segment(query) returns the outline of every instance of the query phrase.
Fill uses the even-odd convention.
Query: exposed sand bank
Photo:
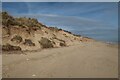
[[[23,54],[20,55],[16,54],[3,54],[2,59],[3,57],[3,77],[7,77],[16,78],[20,77],[25,78],[25,77],[30,78],[61,78],[59,77],[66,78],[84,78],[82,77],[91,78],[117,78],[118,76],[118,47],[116,46],[109,45],[104,43],[96,42],[84,42],[77,45],[66,47],[59,48],[45,49],[41,51],[29,52],[26,52],[27,55]]]

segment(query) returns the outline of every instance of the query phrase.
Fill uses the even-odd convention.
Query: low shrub
[[[64,43],[65,43],[65,41],[56,37],[52,38],[60,41]]]
[[[53,41],[52,42],[53,44],[57,44]]]
[[[30,46],[35,46],[35,42],[34,44],[30,39],[25,39],[25,42],[23,44]]]
[[[49,27],[49,29],[53,31],[58,32],[60,30],[56,27]]]
[[[21,51],[21,48],[19,46],[15,46],[8,44],[4,45],[2,45],[2,50],[5,51]]]
[[[43,36],[39,42],[42,46],[42,48],[52,48],[53,46],[52,42],[48,39],[47,38],[43,38]]]
[[[65,37],[68,37],[66,34]]]
[[[60,46],[66,46],[66,43],[60,43]]]
[[[74,40],[77,40],[77,38],[74,38]]]
[[[10,40],[13,41],[14,41],[18,43],[22,42],[22,40],[23,40],[21,36],[17,35],[16,35]]]
[[[72,34],[72,32],[65,30],[62,31],[69,33],[70,34]]]
[[[45,31],[46,34],[49,34],[47,33],[49,32]]]
[[[81,35],[73,34],[74,36],[81,37]]]
[[[62,29],[59,29],[59,31],[62,31]]]

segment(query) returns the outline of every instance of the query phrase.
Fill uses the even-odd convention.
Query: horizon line
[[[119,2],[119,0],[1,0],[1,2]]]

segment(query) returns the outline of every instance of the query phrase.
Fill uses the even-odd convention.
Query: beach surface
[[[0,79],[2,79],[2,56],[0,51]]]
[[[17,52],[12,54],[3,54],[2,57],[3,66],[2,70],[3,74],[2,73],[3,78],[117,78],[118,76],[118,47],[115,45],[108,44],[100,42],[82,42],[79,44],[77,44],[73,46],[57,48],[43,49],[45,50],[29,51],[23,53],[25,54],[17,54]]]

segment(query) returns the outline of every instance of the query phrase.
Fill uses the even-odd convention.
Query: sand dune
[[[66,47],[57,48],[45,49],[41,51],[39,50],[37,51],[25,52],[25,54],[3,54],[3,77],[18,78],[20,77],[25,78],[62,78],[84,78],[82,77],[91,78],[117,78],[118,76],[118,50],[117,46],[109,45],[104,43],[98,42],[84,42],[77,45]]]

